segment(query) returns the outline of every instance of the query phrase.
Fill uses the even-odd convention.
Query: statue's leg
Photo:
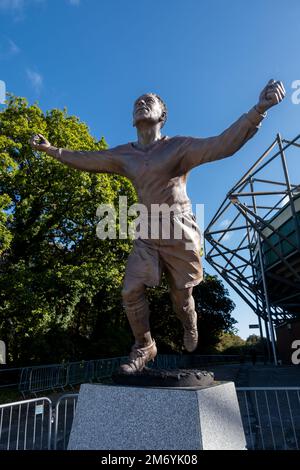
[[[135,343],[133,346],[127,362],[121,365],[120,372],[126,374],[132,374],[140,371],[145,367],[147,363],[155,358],[157,354],[157,350],[155,342],[151,336],[149,321],[150,312],[145,293],[145,285],[127,277],[125,278],[124,287],[122,292],[123,302],[129,323],[135,338]]]
[[[197,346],[198,342],[197,318],[197,314],[195,310],[195,304],[194,299],[192,295],[192,287],[180,289],[176,288],[174,283],[170,283],[170,295],[172,302],[174,311],[176,315],[180,320],[183,326],[184,330],[184,345],[187,351],[191,352],[195,350]]]
[[[160,281],[161,269],[158,252],[153,244],[146,240],[136,239],[133,250],[129,257],[126,268],[124,283],[122,293],[123,303],[131,329],[135,338],[135,343],[133,346],[127,363],[121,366],[121,372],[129,374],[142,370],[148,362],[154,359],[157,354],[156,344],[151,335],[149,321],[150,313],[145,291],[147,286],[151,286],[158,285]]]
[[[186,349],[191,352],[196,349],[198,340],[197,321],[197,314],[195,310],[195,305],[192,293],[193,287],[200,283],[203,278],[203,271],[201,261],[201,236],[194,217],[192,213],[188,212],[175,215],[171,220],[171,238],[162,240],[159,246],[159,253],[164,264],[170,288],[170,294],[173,305],[174,312],[181,321],[184,329],[184,344]]]
[[[130,326],[136,341],[136,345],[143,347],[149,345],[152,341],[150,330],[149,317],[150,315],[148,302],[145,293],[145,285],[141,283],[137,282],[133,279],[131,280],[125,277],[125,280],[122,292],[123,305],[125,309]]]

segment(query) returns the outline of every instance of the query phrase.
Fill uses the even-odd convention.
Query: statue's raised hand
[[[50,146],[51,146],[50,142],[41,134],[35,134],[30,140],[30,144],[33,150],[44,151],[45,153]]]
[[[263,114],[265,112],[270,108],[275,105],[281,102],[284,98],[286,93],[282,82],[271,79],[263,90],[260,94],[258,103],[256,106],[257,111]]]

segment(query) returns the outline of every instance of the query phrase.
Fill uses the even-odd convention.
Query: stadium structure
[[[276,335],[276,327],[300,318],[300,148],[300,134],[292,140],[284,140],[278,133],[276,138],[255,163],[227,194],[223,202],[204,232],[206,259],[210,264],[253,310],[257,316],[261,338],[266,335],[269,355],[274,361],[277,366]]]

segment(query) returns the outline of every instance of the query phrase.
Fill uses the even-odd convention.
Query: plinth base
[[[161,450],[244,449],[246,444],[234,383],[228,382],[204,388],[192,389],[129,387],[87,384],[81,385],[77,406],[70,437],[68,450]]]

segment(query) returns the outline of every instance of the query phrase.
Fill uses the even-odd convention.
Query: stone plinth
[[[180,388],[152,388],[87,384],[81,385],[76,412],[71,432],[68,449],[73,450],[189,450],[245,449],[246,444],[234,383],[228,382],[205,387],[184,389]]]

